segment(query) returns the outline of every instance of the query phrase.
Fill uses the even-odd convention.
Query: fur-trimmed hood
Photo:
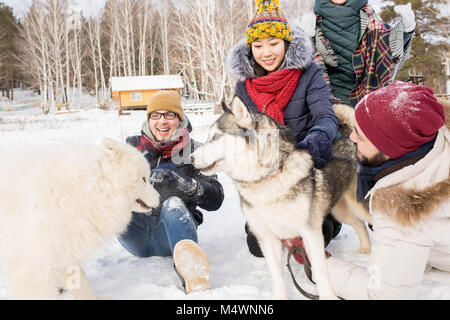
[[[284,60],[280,68],[281,69],[303,69],[309,66],[312,61],[314,53],[314,47],[311,39],[300,27],[294,27],[292,31],[292,41],[291,41]],[[246,45],[246,40],[242,39],[238,44],[231,48],[226,58],[225,64],[228,72],[239,81],[243,81],[247,78],[254,78],[256,77],[253,66],[255,61],[251,51],[251,48]]]
[[[433,213],[437,207],[449,200],[450,194],[450,177],[444,180],[423,190],[406,189],[400,186],[393,186],[379,190],[373,197],[373,208],[380,208],[384,212],[392,216],[396,222],[403,226],[410,226],[425,219]]]

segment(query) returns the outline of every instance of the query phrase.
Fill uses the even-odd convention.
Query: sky
[[[84,13],[90,15],[95,14],[101,10],[105,4],[106,0],[69,0],[69,2],[73,2],[74,5],[79,6]],[[22,17],[28,9],[32,2],[32,0],[0,0],[0,1],[9,6],[12,7],[14,12],[17,17]]]
[[[74,4],[80,7],[84,14],[90,15],[98,13],[103,7],[106,0],[72,0]],[[32,1],[33,0],[0,0],[0,1],[13,8],[14,11],[17,17],[22,17],[28,9]],[[376,12],[379,12],[382,4],[382,0],[369,0],[369,4],[373,6]]]

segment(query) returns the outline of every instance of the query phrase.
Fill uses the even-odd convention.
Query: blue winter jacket
[[[332,107],[331,98],[331,92],[329,86],[324,78],[322,69],[312,62],[314,51],[312,40],[299,28],[293,30],[292,40],[286,53],[285,59],[280,69],[302,69],[302,71],[297,87],[290,101],[284,110],[284,115],[285,125],[291,130],[295,137],[297,142],[302,141],[308,133],[315,131],[321,131],[326,133],[331,141],[335,139],[338,133],[338,121]],[[234,75],[237,79],[235,94],[241,97],[244,102],[253,110],[257,110],[257,106],[250,97],[245,86],[245,78],[257,78],[254,72],[253,65],[255,61],[250,49],[243,40],[230,50],[226,63],[229,72]]]

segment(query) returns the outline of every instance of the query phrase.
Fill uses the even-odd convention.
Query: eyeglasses
[[[155,120],[159,120],[163,115],[166,120],[174,120],[177,115],[176,113],[172,112],[166,112],[162,113],[158,112],[151,112],[149,116],[150,119]]]

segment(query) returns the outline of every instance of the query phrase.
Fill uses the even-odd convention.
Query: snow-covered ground
[[[211,266],[211,291],[186,295],[182,289],[181,284],[173,269],[173,259],[166,257],[137,258],[131,255],[114,239],[99,252],[84,263],[83,267],[94,289],[100,297],[115,299],[188,299],[196,300],[237,299],[262,300],[271,299],[271,280],[264,259],[254,257],[248,252],[244,229],[245,222],[240,209],[238,196],[231,180],[225,175],[218,175],[225,192],[225,199],[221,208],[215,212],[204,212],[204,222],[199,228],[199,243],[208,255]],[[38,108],[21,111],[0,111],[0,148],[22,144],[52,144],[56,146],[76,142],[98,144],[103,137],[124,141],[127,136],[139,133],[142,122],[145,118],[145,111],[132,111],[130,115],[119,116],[117,111],[104,111],[96,109],[86,110],[75,113],[44,116]],[[326,249],[334,256],[364,266],[368,265],[369,256],[355,253],[359,247],[358,237],[350,227],[344,225],[340,233]],[[450,274],[441,272],[433,271],[426,274],[419,295],[419,299],[450,299]],[[200,142],[206,139],[209,125],[218,117],[213,114],[188,115],[193,127],[192,137]],[[293,268],[300,285],[309,292],[316,293],[315,286],[307,280],[302,268],[294,262]],[[294,287],[286,270],[285,275],[291,299],[301,300],[305,299]],[[0,275],[0,299],[5,299],[7,292],[7,280]],[[20,91],[16,96],[20,105]]]

